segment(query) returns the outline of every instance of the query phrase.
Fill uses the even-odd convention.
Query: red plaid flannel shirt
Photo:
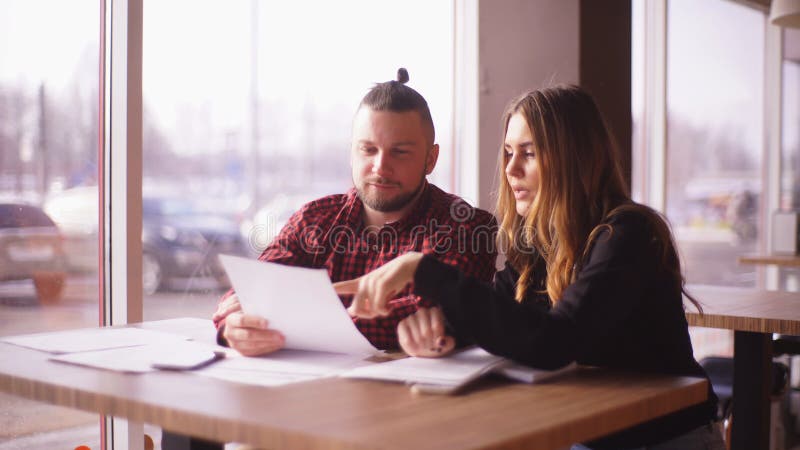
[[[354,188],[344,194],[331,195],[306,204],[291,217],[279,234],[261,254],[259,260],[312,268],[326,268],[332,282],[352,279],[374,270],[397,256],[410,251],[416,251],[432,255],[443,262],[457,267],[466,275],[490,282],[495,271],[496,248],[495,244],[496,222],[493,216],[486,211],[472,207],[455,195],[449,194],[427,182],[423,193],[410,213],[399,221],[384,225],[379,229],[365,229],[363,222],[363,205]],[[411,285],[393,300],[393,308],[389,316],[375,319],[353,319],[356,326],[367,339],[379,349],[395,349],[399,347],[396,333],[397,325],[402,319],[416,311],[419,306],[430,307],[430,303],[412,294]],[[353,296],[342,296],[344,307],[349,306]]]

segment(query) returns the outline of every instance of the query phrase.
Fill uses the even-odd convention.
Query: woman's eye
[[[535,158],[536,155],[535,152],[526,152],[525,154],[526,158]]]

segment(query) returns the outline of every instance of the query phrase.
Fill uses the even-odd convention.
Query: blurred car
[[[143,202],[143,287],[146,294],[154,293],[159,289],[182,281],[192,287],[203,288],[207,287],[220,288],[228,287],[229,283],[218,258],[219,254],[245,255],[247,250],[237,222],[232,218],[220,215],[199,207],[196,203],[182,199],[166,197],[144,197]]]
[[[99,204],[97,186],[82,186],[65,190],[48,197],[44,204],[44,210],[58,225],[64,238],[64,248],[67,255],[67,270],[72,273],[96,274],[98,270],[99,258],[98,250],[99,246],[98,233],[99,216],[98,212]]]
[[[251,256],[259,256],[272,241],[286,224],[292,215],[307,203],[323,196],[312,193],[288,194],[280,193],[271,198],[266,204],[257,210],[251,219],[243,221],[241,228],[241,233],[246,239]]]
[[[63,238],[57,225],[41,208],[31,205],[16,203],[2,203],[0,207],[0,281],[33,280],[40,301],[57,300],[60,296],[66,275],[64,271],[66,259],[63,247]]]
[[[201,207],[197,202],[177,197],[146,194],[143,198],[143,292],[149,295],[166,288],[199,289],[224,289],[230,285],[216,256],[221,253],[239,255],[246,255],[246,245],[235,219]],[[46,203],[45,210],[50,212],[54,220],[66,230],[66,241],[69,245],[69,268],[74,271],[97,271],[97,257],[98,195],[96,186],[69,189],[51,196]]]

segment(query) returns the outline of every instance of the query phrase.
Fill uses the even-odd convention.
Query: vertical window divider
[[[459,150],[453,153],[453,169],[452,174],[454,191],[471,204],[491,209],[490,205],[480,205],[479,185],[481,179],[491,179],[494,173],[482,177],[480,172],[495,169],[481,167],[479,161],[479,120],[478,31],[478,2],[474,0],[454,0],[454,14],[453,91],[453,126],[452,147]]]
[[[773,212],[779,209],[781,190],[782,119],[783,75],[783,35],[782,28],[769,23],[769,19],[765,18],[766,22],[765,31],[764,78],[764,159],[762,181],[763,200],[760,212],[764,229],[761,234],[762,238],[759,246],[762,253],[771,254],[773,250],[772,243],[772,232]],[[768,289],[779,289],[779,269],[775,265],[759,269],[758,284]]]
[[[666,212],[666,174],[667,166],[666,143],[667,138],[666,93],[667,51],[667,0],[653,0],[645,3],[645,51],[645,80],[644,125],[643,132],[646,136],[645,166],[647,173],[647,179],[643,186],[643,200],[651,207],[662,212]]]
[[[122,325],[143,320],[142,270],[142,37],[143,0],[103,0],[102,73],[102,142],[99,184],[101,239],[101,263],[99,267],[101,281],[102,325]],[[102,432],[104,448],[144,448],[143,423],[107,417]]]

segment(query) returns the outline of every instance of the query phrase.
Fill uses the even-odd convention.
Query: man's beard
[[[363,187],[357,187],[357,194],[360,200],[369,207],[377,211],[386,213],[398,211],[410,204],[424,187],[424,183],[425,175],[423,174],[417,187],[414,191],[406,193],[402,193],[396,196],[389,198],[383,198],[377,195],[368,195]],[[386,181],[380,178],[370,182],[381,183]]]

